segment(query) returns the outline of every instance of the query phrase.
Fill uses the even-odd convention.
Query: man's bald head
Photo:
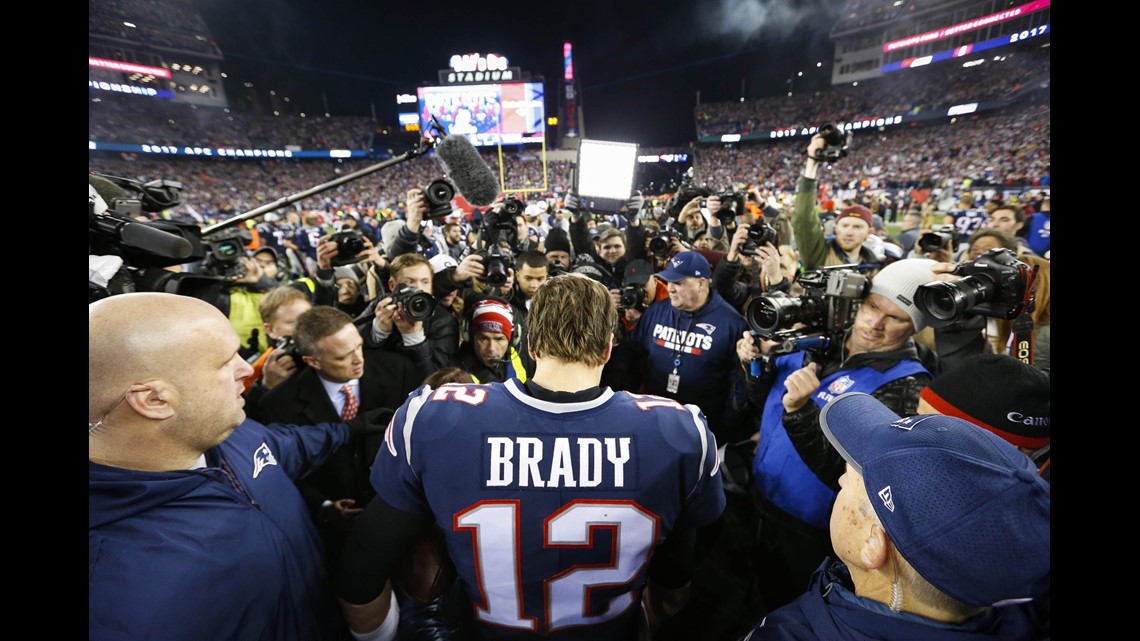
[[[104,298],[89,305],[89,413],[101,412],[117,399],[129,385],[156,379],[177,379],[179,370],[202,344],[196,338],[223,332],[218,338],[224,338],[227,332],[236,335],[226,317],[215,307],[199,299],[187,296],[163,293],[129,293]]]
[[[228,437],[245,419],[242,381],[252,374],[252,367],[239,355],[240,341],[228,319],[216,307],[193,297],[161,293],[133,293],[107,297],[89,305],[89,417],[91,424],[88,456],[95,462],[118,467],[146,470],[186,469],[202,454]]]

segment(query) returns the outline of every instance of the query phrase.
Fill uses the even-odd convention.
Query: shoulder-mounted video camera
[[[870,278],[855,270],[852,265],[838,265],[803,272],[796,281],[804,288],[800,296],[794,297],[781,292],[771,292],[755,297],[746,308],[745,317],[753,331],[764,339],[775,340],[781,337],[781,332],[791,331],[803,334],[822,332],[845,332],[850,326],[859,302],[870,292]],[[803,328],[793,329],[796,324],[802,324]]]
[[[240,258],[246,255],[245,248],[252,240],[252,234],[245,228],[232,228],[229,230],[215,234],[202,240],[207,249],[207,253],[201,264],[200,268],[203,275],[217,277],[230,282],[240,279],[246,274],[246,269]]]
[[[853,138],[852,131],[842,131],[837,124],[829,122],[820,127],[819,133],[825,142],[825,147],[814,159],[821,162],[834,162],[847,155]]]
[[[752,362],[751,371],[753,377],[774,366],[774,358],[780,355],[803,350],[824,359],[842,342],[845,334],[852,325],[860,303],[870,293],[871,283],[867,276],[855,270],[853,265],[837,265],[804,272],[797,280],[803,287],[802,295],[795,297],[779,292],[771,292],[755,297],[745,309],[745,317],[755,338],[781,343],[767,354]]]
[[[915,296],[915,305],[932,319],[930,326],[943,327],[952,324],[966,315],[984,316],[1012,320],[1025,311],[1031,311],[1035,296],[1035,284],[1037,269],[1019,260],[1013,251],[1003,248],[993,248],[972,261],[959,263],[953,273],[964,277],[953,281],[936,281],[918,286]]]
[[[484,278],[489,286],[499,288],[505,284],[509,276],[508,270],[514,267],[514,254],[517,250],[519,241],[516,217],[522,215],[523,209],[512,205],[508,208],[510,201],[521,202],[516,199],[507,198],[498,212],[489,209],[483,214],[475,249],[483,258]]]

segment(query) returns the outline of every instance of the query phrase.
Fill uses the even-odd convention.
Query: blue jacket
[[[1027,606],[1005,606],[992,609],[959,625],[945,624],[911,614],[891,612],[885,604],[855,595],[847,567],[841,562],[827,559],[814,574],[808,591],[794,601],[769,613],[742,641],[913,641],[961,641],[982,640],[1005,641],[1028,641],[1048,638],[1048,631],[1040,628]]]
[[[785,512],[819,529],[827,529],[833,502],[837,492],[818,478],[815,473],[803,460],[789,436],[783,422],[785,383],[789,375],[803,367],[804,351],[779,356],[775,362],[777,375],[765,402],[760,428],[760,436],[753,464],[753,480],[764,497]],[[810,399],[821,408],[833,397],[848,392],[862,392],[870,394],[888,382],[919,373],[928,373],[921,363],[915,360],[901,360],[884,371],[867,366],[837,371],[821,379],[819,388]]]
[[[690,313],[677,310],[667,298],[652,303],[638,321],[634,329],[622,343],[624,349],[627,344],[634,355],[645,355],[647,359],[644,376],[646,393],[673,398],[681,403],[698,405],[705,413],[713,430],[721,437],[719,418],[727,412],[734,386],[742,384],[732,377],[740,368],[735,344],[749,327],[742,315],[730,305],[713,289],[710,298],[701,308]],[[676,393],[667,391],[667,382],[676,362],[680,381]]]
[[[323,423],[316,426],[264,425],[247,419],[223,442],[206,453],[206,469],[163,472],[133,471],[89,462],[89,640],[121,641],[131,639],[200,641],[204,639],[307,641],[330,639],[342,623],[332,592],[326,588],[326,571],[320,539],[294,481],[319,465],[349,439],[349,427],[342,423]]]

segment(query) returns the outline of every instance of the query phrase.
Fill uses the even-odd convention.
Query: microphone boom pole
[[[317,194],[392,166],[421,156],[434,148],[445,132],[439,122],[432,115],[432,123],[428,128],[437,136],[422,138],[417,146],[397,156],[368,167],[297,193],[285,197],[202,229],[201,235],[205,237],[222,230],[239,224]]]

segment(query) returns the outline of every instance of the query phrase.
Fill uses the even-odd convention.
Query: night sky
[[[828,87],[832,46],[827,36],[842,2],[835,0],[577,0],[573,3],[497,1],[398,2],[371,0],[193,0],[225,56],[223,68],[230,76],[225,87],[231,104],[244,98],[241,83],[250,79],[263,94],[271,89],[311,112],[323,111],[326,100],[332,114],[372,115],[389,124],[396,121],[395,95],[436,81],[453,53],[496,53],[507,57],[511,66],[545,77],[548,115],[555,115],[562,79],[562,42],[572,42],[575,72],[583,92],[579,104],[585,118],[585,138],[636,142],[643,146],[677,146],[694,139],[693,110],[699,90],[702,102],[740,99],[785,94],[789,77],[799,70],[806,75],[795,80],[795,92]]]

